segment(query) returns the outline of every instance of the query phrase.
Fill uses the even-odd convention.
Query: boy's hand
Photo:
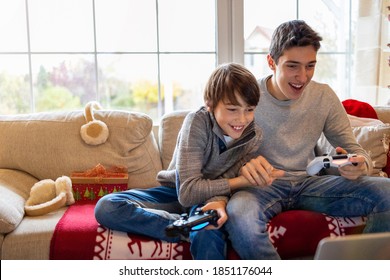
[[[352,157],[351,156],[350,161],[357,164],[355,165],[346,165],[338,168],[340,175],[350,180],[354,180],[360,177],[367,174],[367,167],[365,163],[365,158],[362,156],[358,155],[356,157]],[[340,147],[336,147],[336,153],[339,154],[347,154],[346,150]]]
[[[251,160],[247,163],[241,168],[240,173],[252,186],[261,186],[263,187],[271,185],[275,179],[279,178],[284,176],[285,172],[282,170],[275,169],[264,157],[260,156]]]
[[[217,222],[218,226],[216,227],[212,225],[207,226],[205,229],[217,229],[221,228],[223,224],[227,221],[228,217],[226,211],[226,202],[224,201],[213,201],[206,204],[206,205],[202,207],[202,212],[213,209],[216,210],[219,216],[219,218]]]

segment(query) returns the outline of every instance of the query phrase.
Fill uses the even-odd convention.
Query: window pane
[[[244,27],[245,49],[246,52],[253,51],[259,52],[268,51],[270,41],[273,30],[280,24],[283,22],[296,18],[296,2],[289,0],[276,0],[272,1],[258,0],[244,0]]]
[[[95,68],[93,55],[32,55],[32,59],[35,107],[35,111],[39,112],[44,111],[50,111],[76,109],[82,108],[84,104],[91,100],[96,100],[96,89]]]
[[[216,35],[215,30],[216,26],[215,23],[215,1],[205,0],[162,0],[158,1],[159,9],[160,51],[180,52],[189,51],[209,51],[214,52]]]
[[[157,55],[131,55],[127,54],[121,55],[116,55],[98,55],[99,75],[99,91],[101,104],[105,107],[135,111],[147,113],[157,119],[158,97],[158,74]]]
[[[245,61],[245,65],[253,74],[257,79],[264,77],[264,76],[272,74],[272,73],[269,67],[266,59],[267,55],[265,54],[246,54],[244,57]]]
[[[203,97],[204,86],[215,67],[216,60],[215,55],[199,54],[192,55],[161,55],[161,76],[163,101],[164,103],[163,112],[167,113],[176,110],[182,110],[197,109],[204,104]]]
[[[155,0],[100,0],[95,2],[96,18],[97,50],[107,52],[124,52],[137,51],[148,52],[157,50],[157,34],[156,9]]]
[[[11,55],[0,55],[0,114],[9,114],[26,113],[30,112],[30,106],[31,98],[29,82],[28,59],[28,55],[18,55],[15,54]]]
[[[1,40],[0,47],[0,51],[9,52],[28,51],[27,37],[26,26],[27,28],[26,19],[25,0],[15,0],[13,1],[0,1],[0,36]]]
[[[353,46],[354,38],[350,38],[350,34],[354,34],[354,26],[350,26],[351,18],[354,19],[353,11],[349,5],[350,1],[338,0],[314,0],[286,1],[275,1],[271,3],[277,7],[264,9],[264,1],[250,0],[244,0],[245,52],[245,64],[258,78],[271,73],[268,68],[265,55],[269,52],[269,46],[273,30],[280,24],[286,21],[298,18],[305,21],[323,37],[322,46],[317,57],[318,61],[313,79],[321,82],[328,83],[335,91],[340,99],[346,99],[349,95],[351,82],[351,71],[353,63]],[[269,13],[269,11],[279,11],[276,13]],[[267,2],[267,8],[272,4]],[[283,9],[276,8],[283,7]]]
[[[341,0],[326,0],[322,1],[304,0],[300,0],[299,12],[300,18],[305,20],[309,25],[321,35],[323,39],[321,51],[344,51],[348,50],[349,44],[349,1]]]
[[[36,52],[69,52],[73,51],[77,52],[94,51],[94,45],[93,19],[92,6],[92,1],[88,0],[35,0],[29,2],[30,37],[31,39],[31,51]]]
[[[346,63],[346,55],[342,54],[328,54],[318,53],[317,57],[317,61],[315,72],[313,79],[322,83],[326,83],[334,90],[341,100],[347,99],[349,95],[349,91],[350,69]]]

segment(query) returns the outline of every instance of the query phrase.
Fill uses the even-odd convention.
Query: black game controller
[[[180,235],[188,236],[191,231],[197,231],[202,229],[209,225],[217,226],[217,221],[219,217],[216,210],[208,210],[204,212],[199,209],[196,209],[193,216],[189,216],[186,214],[182,214],[180,219],[176,220],[171,224],[166,227],[165,230],[167,236],[174,237]]]

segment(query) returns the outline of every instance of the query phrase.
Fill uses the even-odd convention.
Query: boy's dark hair
[[[257,106],[260,96],[260,90],[256,79],[252,73],[242,65],[235,63],[229,63],[218,66],[212,73],[206,85],[204,93],[204,99],[205,103],[212,111],[218,103],[219,101],[230,102],[234,105],[239,105],[235,94],[237,94],[250,106]]]
[[[284,51],[289,49],[293,47],[304,47],[310,45],[314,47],[315,51],[319,50],[321,46],[320,42],[323,38],[302,20],[294,20],[283,23],[277,27],[272,36],[270,47],[270,55],[277,65],[278,59],[282,56]]]

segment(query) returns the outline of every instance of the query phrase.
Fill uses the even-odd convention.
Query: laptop
[[[385,233],[380,233],[358,234],[334,237],[327,237],[321,240],[318,245],[316,251],[314,258],[316,260],[390,260],[390,232]]]

